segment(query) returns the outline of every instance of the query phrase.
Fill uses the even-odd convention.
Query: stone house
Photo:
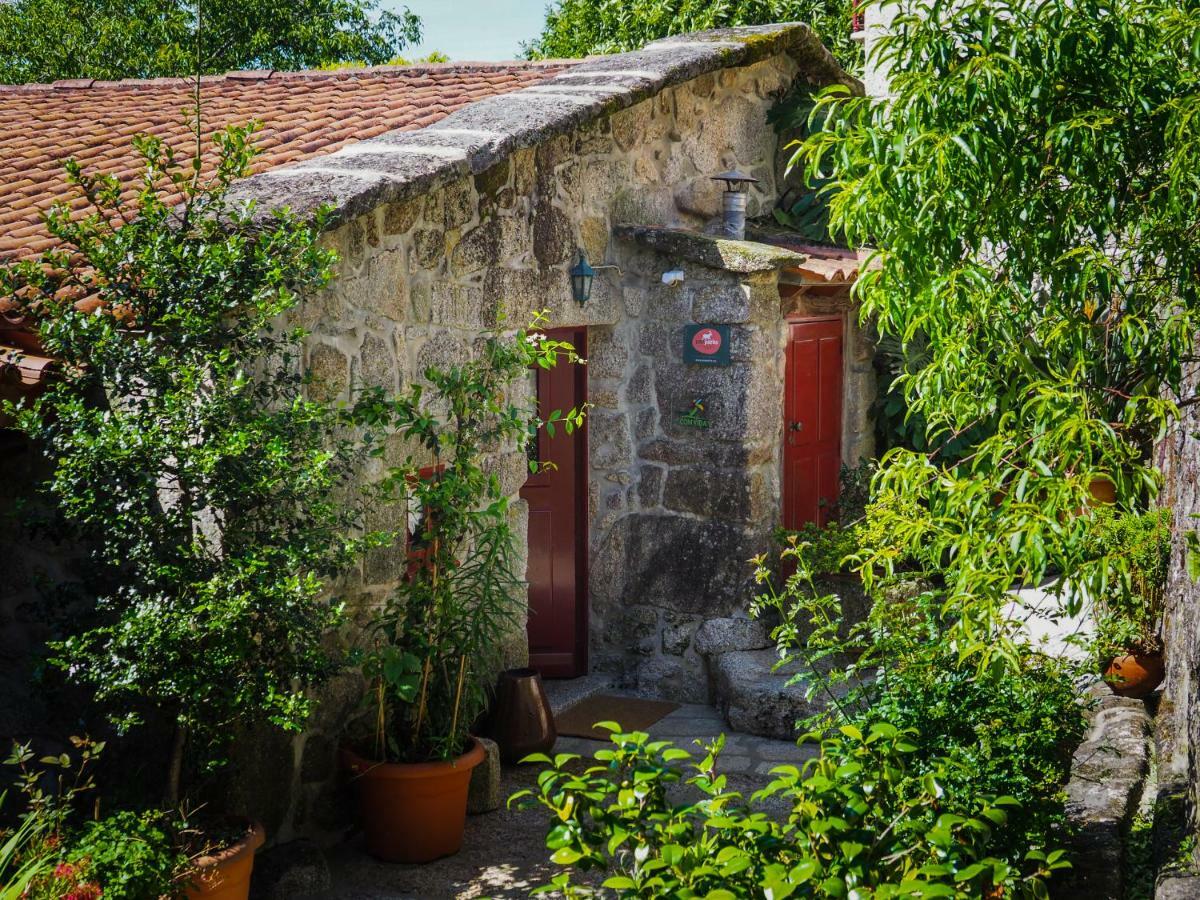
[[[235,189],[264,212],[284,204],[304,213],[328,203],[337,213],[326,240],[340,255],[335,282],[298,312],[310,335],[306,361],[322,397],[347,400],[358,384],[397,388],[429,366],[463,357],[480,330],[547,310],[553,329],[575,342],[589,363],[532,379],[528,388],[553,407],[591,404],[584,433],[544,441],[538,452],[558,467],[528,481],[525,450],[511,449],[494,460],[528,548],[529,614],[526,633],[513,636],[510,656],[558,677],[604,671],[639,692],[687,702],[716,702],[729,677],[715,654],[743,654],[736,670],[767,678],[764,635],[744,618],[751,591],[749,557],[768,549],[775,527],[824,519],[836,500],[839,466],[872,454],[873,372],[870,347],[849,301],[858,258],[846,249],[807,246],[773,230],[748,241],[722,235],[722,171],[749,174],[748,213],[766,216],[782,190],[786,155],[766,116],[792,86],[840,83],[860,91],[805,25],[789,24],[678,36],[617,56],[554,63],[470,64],[289,74],[250,71],[204,80],[209,127],[256,117],[264,123],[259,171]],[[46,245],[39,214],[66,189],[54,161],[66,154],[125,178],[135,169],[127,137],[146,129],[182,141],[182,81],[0,87],[0,147],[12,144],[0,165],[0,258],[16,258]],[[357,697],[354,679],[334,683],[309,736],[256,758],[279,797],[257,804],[270,831],[279,836],[332,828],[322,816],[338,728]],[[7,392],[34,390],[52,365],[18,321],[0,329],[0,364]],[[339,587],[362,610],[394,587],[406,564],[398,550],[373,552]],[[27,539],[14,583],[0,592],[0,629],[13,645],[37,639],[19,614],[35,593],[36,548]],[[61,146],[53,123],[68,109],[92,113],[96,128]],[[586,303],[574,297],[569,272],[583,254],[597,272]],[[394,525],[406,511],[381,509],[372,525]],[[24,450],[11,441],[3,450],[14,462]]]

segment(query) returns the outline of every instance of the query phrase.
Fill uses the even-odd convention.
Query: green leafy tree
[[[796,21],[808,23],[847,71],[859,71],[862,64],[862,46],[851,39],[855,0],[559,0],[548,8],[543,32],[538,38],[525,45],[525,51],[531,58],[567,58],[635,50],[652,41],[676,34],[734,26]]]
[[[817,104],[825,125],[807,138],[793,160],[810,178],[827,178],[832,224],[853,245],[877,248],[856,287],[865,318],[902,345],[920,341],[924,353],[896,379],[912,416],[924,422],[927,451],[895,448],[885,456],[874,481],[868,524],[879,537],[857,560],[867,585],[893,570],[896,559],[912,560],[934,579],[936,626],[956,651],[984,666],[1021,664],[1020,639],[1006,616],[1013,586],[1045,583],[1074,609],[1085,585],[1097,597],[1127,562],[1111,555],[1098,559],[1088,545],[1095,481],[1112,481],[1120,507],[1144,507],[1157,489],[1150,446],[1196,393],[1184,375],[1197,331],[1200,181],[1200,44],[1200,4],[1167,0],[965,0],[910,0],[880,47],[878,61],[891,71],[892,97],[870,100],[832,89]],[[938,450],[969,435],[949,461]]]
[[[186,76],[250,68],[303,69],[339,62],[384,63],[420,39],[420,20],[408,10],[377,12],[377,0],[290,0],[284,3],[267,0],[15,0],[0,4],[0,83],[46,82],[68,78],[120,79],[129,77]]]
[[[298,359],[304,332],[279,324],[300,296],[327,283],[334,255],[316,244],[325,217],[304,223],[284,210],[257,222],[253,209],[227,200],[228,185],[248,171],[252,128],[218,132],[219,165],[212,177],[202,177],[199,156],[183,162],[154,137],[136,140],[146,165],[142,189],[133,201],[123,200],[115,178],[89,176],[72,160],[69,177],[91,205],[88,216],[74,219],[60,206],[47,217],[60,249],[0,271],[0,294],[20,298],[61,370],[42,398],[16,413],[18,425],[41,444],[54,465],[48,487],[65,515],[86,537],[109,587],[97,599],[97,622],[55,646],[56,662],[78,682],[91,686],[122,729],[149,718],[174,724],[175,738],[163,792],[169,806],[179,801],[186,750],[196,772],[213,769],[237,724],[268,719],[284,728],[299,729],[307,713],[306,687],[327,671],[322,638],[338,616],[338,606],[324,598],[324,580],[348,559],[352,509],[335,495],[357,458],[357,444],[340,431],[341,413],[307,397]],[[179,192],[185,199],[178,205],[163,200]]]

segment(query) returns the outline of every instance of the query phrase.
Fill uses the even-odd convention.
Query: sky
[[[548,0],[384,0],[379,8],[397,9],[406,6],[422,18],[424,38],[420,46],[404,50],[405,57],[418,57],[436,49],[459,61],[507,60],[519,57],[521,42],[532,39],[540,33]]]

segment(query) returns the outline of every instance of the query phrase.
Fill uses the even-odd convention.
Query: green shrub
[[[821,755],[800,768],[777,766],[772,782],[748,800],[727,789],[725,776],[716,773],[723,738],[718,738],[698,764],[683,750],[638,732],[612,735],[613,748],[596,752],[599,764],[577,773],[572,754],[530,759],[552,764],[539,778],[537,790],[515,794],[509,803],[539,804],[554,814],[546,842],[553,862],[567,868],[540,891],[561,891],[569,897],[614,896],[625,898],[694,897],[818,897],[822,898],[977,897],[992,895],[1002,886],[1006,898],[1046,897],[1045,878],[1063,865],[1060,853],[1031,852],[1019,868],[987,855],[1015,803],[1011,798],[954,797],[941,784],[948,762],[930,758],[922,775],[914,766],[918,746],[912,733],[878,722],[864,733],[850,725],[822,743]],[[764,811],[767,801],[785,801],[791,812],[783,822]]]
[[[377,759],[408,763],[453,758],[466,750],[471,727],[484,710],[504,650],[503,640],[518,620],[524,587],[518,569],[507,499],[489,459],[496,449],[523,445],[542,428],[553,439],[558,425],[569,436],[583,421],[584,409],[538,411],[534,400],[524,403],[514,396],[534,366],[549,370],[560,361],[581,362],[573,348],[538,331],[547,324],[540,314],[529,328],[507,333],[496,330],[481,336],[474,352],[448,366],[426,368],[423,382],[413,383],[393,398],[376,389],[363,391],[355,413],[366,426],[402,438],[413,452],[386,472],[379,499],[410,511],[405,527],[390,536],[410,559],[406,576],[381,605],[355,658],[372,684],[367,701],[372,707],[373,735],[359,744]]]
[[[1010,861],[1019,860],[1027,848],[1050,844],[1064,822],[1063,787],[1069,774],[1070,756],[1085,732],[1084,710],[1077,700],[1075,666],[1045,657],[1023,644],[1014,644],[1018,655],[1010,665],[980,668],[971,660],[964,660],[947,634],[945,590],[924,578],[907,592],[878,595],[865,622],[847,626],[837,596],[822,593],[815,582],[810,549],[798,544],[784,549],[784,561],[794,561],[795,570],[779,587],[760,556],[755,576],[762,588],[754,611],[774,610],[781,619],[773,634],[785,660],[795,659],[804,664],[792,681],[804,684],[808,693],[828,698],[824,711],[797,725],[798,730],[827,730],[846,725],[861,727],[878,719],[913,730],[918,772],[924,759],[936,760],[947,793],[962,802],[973,797],[1000,794],[1012,795],[1021,806],[1003,837],[994,844],[993,853]]]
[[[101,819],[87,822],[71,842],[69,862],[86,866],[89,876],[101,885],[105,900],[142,900],[172,892],[174,875],[187,867],[187,857],[177,850],[160,812],[120,811]]]
[[[55,664],[95,693],[121,731],[156,717],[174,726],[173,749],[162,780],[165,805],[173,809],[194,778],[220,767],[235,727],[263,722],[298,731],[309,712],[308,688],[329,671],[324,635],[340,617],[340,605],[326,594],[327,580],[350,562],[356,510],[342,495],[361,450],[337,408],[312,396],[300,365],[305,333],[285,324],[301,297],[328,284],[335,255],[317,244],[328,217],[322,210],[311,221],[282,210],[262,218],[228,194],[233,183],[250,172],[254,126],[215,132],[216,174],[203,177],[200,156],[186,161],[156,137],[135,138],[145,168],[142,190],[131,200],[112,176],[87,174],[73,159],[66,168],[86,216],[57,205],[46,220],[57,246],[40,257],[0,267],[0,295],[18,297],[62,371],[38,400],[12,411],[19,428],[40,442],[53,466],[47,487],[65,516],[93,548],[97,572],[105,577],[94,617],[53,647]],[[100,306],[76,305],[75,298],[92,296]]]
[[[1110,506],[1102,506],[1094,510],[1090,535],[1090,549],[1098,564],[1114,577],[1100,581],[1102,588],[1094,600],[1098,632],[1097,641],[1099,654],[1103,657],[1135,650],[1146,652],[1161,650],[1162,644],[1159,632],[1164,603],[1164,593],[1170,556],[1172,514],[1170,509],[1162,508],[1143,513],[1123,512]],[[1118,558],[1125,564],[1119,567],[1110,564]]]
[[[1086,731],[1085,711],[1078,701],[1074,671],[1068,664],[1030,652],[1019,672],[981,672],[960,663],[951,649],[934,644],[925,654],[913,656],[888,670],[865,718],[878,717],[913,731],[918,771],[923,768],[920,760],[942,757],[938,764],[947,793],[960,797],[1003,793],[1014,797],[1019,803],[1002,838],[995,843],[993,853],[1008,859],[1018,858],[1028,846],[1043,846],[1060,838],[1065,822],[1063,789],[1069,775],[1071,755]]]

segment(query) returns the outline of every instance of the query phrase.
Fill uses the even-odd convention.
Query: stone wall
[[[762,245],[722,241],[660,229],[627,227],[617,230],[626,243],[624,293],[632,315],[625,328],[637,336],[619,371],[599,373],[624,402],[612,409],[598,408],[593,414],[592,488],[595,507],[591,531],[590,619],[594,668],[624,676],[626,684],[643,692],[687,702],[705,702],[711,698],[704,660],[692,644],[697,630],[705,621],[745,611],[750,597],[750,557],[769,548],[771,531],[780,521],[780,441],[782,422],[784,324],[777,280],[778,268],[795,254]],[[684,329],[690,323],[731,324],[731,366],[700,367],[683,362]],[[702,397],[709,428],[694,428],[679,420]],[[666,270],[683,270],[684,283],[665,287],[660,276]],[[613,452],[596,453],[600,441]]]

